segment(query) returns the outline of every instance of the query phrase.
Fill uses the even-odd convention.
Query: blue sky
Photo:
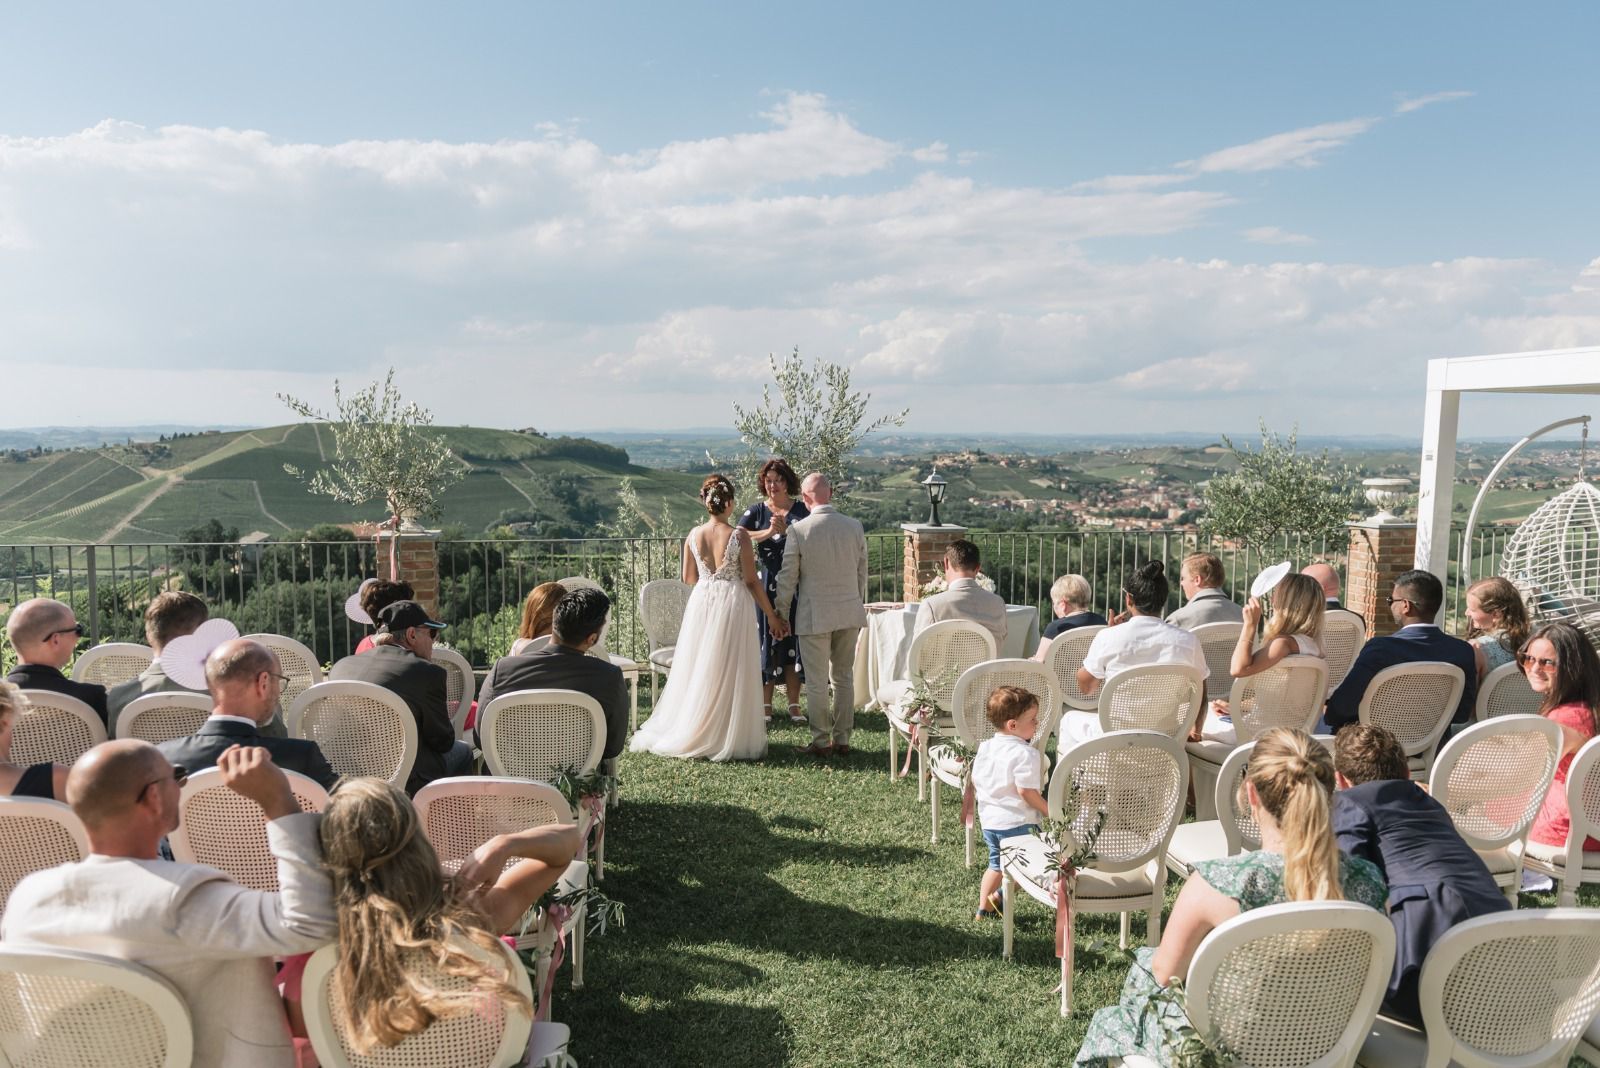
[[[333,379],[369,381],[388,367],[443,420],[558,428],[707,426],[759,394],[766,353],[793,348],[845,362],[884,405],[911,406],[913,430],[1241,430],[1260,418],[1313,431],[1417,433],[1426,357],[1600,343],[1599,93],[1591,69],[1600,13],[1593,5],[1016,5],[992,12],[957,4],[663,5],[51,5],[12,15],[0,36],[0,356],[26,388],[78,367],[103,386],[70,412],[33,412],[20,422],[123,422],[181,407],[218,422],[281,421],[277,390],[326,398]],[[1504,433],[1571,403],[1499,398],[1466,404],[1466,430]]]

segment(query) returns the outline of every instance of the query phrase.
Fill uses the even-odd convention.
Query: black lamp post
[[[928,525],[936,527],[942,526],[938,510],[940,503],[944,500],[947,484],[946,480],[938,476],[936,466],[929,477],[921,482],[926,490],[931,504],[931,512]]]

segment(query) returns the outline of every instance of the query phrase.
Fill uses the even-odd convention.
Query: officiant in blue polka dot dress
[[[787,527],[809,515],[808,509],[799,498],[800,482],[790,465],[782,458],[772,458],[760,467],[757,481],[765,497],[745,510],[737,524],[751,532],[768,597],[775,598],[777,577],[782,566]],[[760,643],[764,692],[764,713],[770,722],[773,695],[778,683],[785,684],[790,722],[803,724],[807,719],[799,708],[800,689],[804,676],[794,635],[778,640],[772,639],[762,614],[756,613]]]

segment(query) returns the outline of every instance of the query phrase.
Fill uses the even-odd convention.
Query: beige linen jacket
[[[785,618],[798,588],[798,599],[790,625],[796,635],[815,634],[866,626],[867,553],[862,523],[837,511],[830,505],[817,505],[808,516],[788,529],[783,561],[777,580],[775,610]]]
[[[994,634],[997,649],[1004,645],[1008,630],[1005,600],[999,595],[983,589],[974,578],[958,578],[951,581],[946,591],[929,597],[921,602],[913,630],[914,635],[926,629],[934,623],[954,619],[964,619],[979,623]]]

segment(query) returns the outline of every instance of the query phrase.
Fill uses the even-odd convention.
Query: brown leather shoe
[[[814,743],[807,745],[800,753],[811,756],[819,759],[831,757],[834,753],[834,747],[830,745],[826,745],[820,746]]]
[[[851,748],[848,744],[840,743],[835,743],[832,747],[832,752],[834,756],[845,757],[849,756],[851,752]]]

